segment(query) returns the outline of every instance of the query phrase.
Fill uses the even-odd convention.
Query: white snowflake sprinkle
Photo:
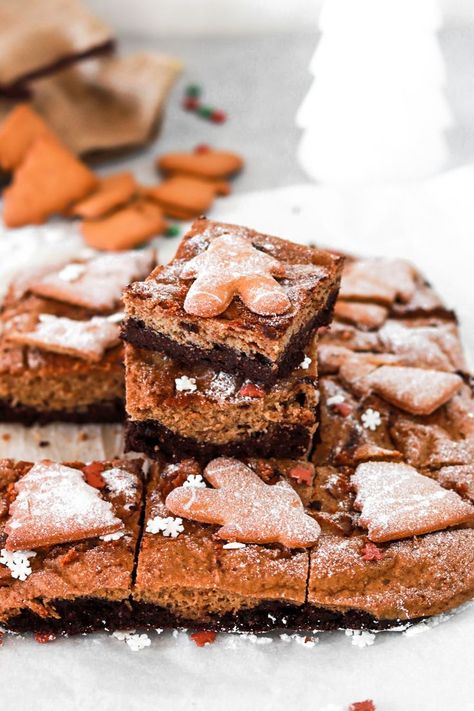
[[[151,646],[151,641],[147,634],[141,634],[135,633],[135,630],[124,632],[120,631],[116,631],[111,635],[116,638],[120,641],[124,641],[129,647],[132,651],[139,651],[147,647]]]
[[[187,376],[182,376],[175,379],[175,386],[177,392],[195,392],[197,389],[196,380],[195,378],[191,378]]]
[[[304,360],[300,363],[299,367],[302,369],[308,369],[312,362],[312,360],[309,356],[305,356]]]
[[[345,399],[343,395],[339,394],[329,397],[326,402],[327,406],[330,406],[343,403]]]
[[[84,274],[86,270],[86,265],[79,263],[72,263],[65,266],[58,274],[59,279],[68,282],[73,282],[80,278]]]
[[[25,581],[32,571],[29,559],[36,556],[36,552],[32,551],[8,551],[5,549],[1,549],[0,554],[0,563],[6,566],[10,571],[12,577],[21,581]]]
[[[184,482],[182,487],[201,488],[206,488],[206,483],[203,478],[201,474],[195,475],[190,474]]]
[[[245,548],[247,546],[243,543],[239,542],[230,542],[223,545],[223,549],[229,550],[233,550]]]
[[[361,416],[362,423],[365,428],[374,431],[381,425],[382,421],[380,413],[372,408],[368,408]]]
[[[125,531],[117,531],[117,532],[100,536],[99,535],[100,540],[107,542],[115,541],[120,539],[121,538],[125,535]]]
[[[146,526],[146,532],[154,534],[161,533],[163,536],[168,537],[176,538],[180,533],[184,531],[184,527],[182,523],[182,519],[178,517],[166,517],[156,516],[152,519],[149,519]]]
[[[357,647],[362,648],[373,645],[375,641],[376,635],[368,631],[362,630],[356,630],[346,629],[345,634],[351,638],[352,645]]]

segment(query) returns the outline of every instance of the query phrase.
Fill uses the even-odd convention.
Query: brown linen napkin
[[[116,56],[88,60],[31,83],[32,95],[32,107],[41,114],[48,124],[71,150],[77,154],[98,157],[112,153],[119,153],[144,144],[153,138],[159,124],[168,94],[182,66],[178,61],[168,57],[143,52],[123,57]],[[13,106],[12,101],[2,101],[0,105],[0,120]]]
[[[25,81],[42,76],[97,52],[110,51],[114,45],[112,32],[106,25],[87,10],[79,0],[0,0],[0,93],[15,97],[26,94]]]

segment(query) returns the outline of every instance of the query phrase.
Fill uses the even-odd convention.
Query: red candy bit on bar
[[[85,476],[86,481],[89,485],[99,489],[105,488],[106,483],[101,475],[105,470],[105,466],[101,463],[97,462],[93,462],[83,468],[83,472]]]
[[[203,630],[198,632],[192,633],[190,636],[195,643],[198,647],[203,647],[209,644],[214,643],[217,636],[217,633],[213,631],[207,631]]]
[[[298,464],[289,470],[288,475],[299,483],[311,485],[314,475],[314,468],[312,465]]]
[[[183,101],[182,105],[185,110],[190,111],[194,111],[198,108],[199,104],[199,99],[195,97],[186,97]]]
[[[220,110],[213,110],[211,114],[210,115],[210,120],[215,123],[224,123],[227,119],[227,115],[224,111]]]
[[[239,391],[239,395],[243,397],[259,398],[263,398],[265,395],[265,391],[258,386],[252,383],[248,383],[244,385]]]
[[[376,706],[372,700],[368,699],[368,700],[358,702],[354,702],[349,706],[348,711],[376,711]]]
[[[35,641],[40,644],[45,644],[53,641],[56,639],[56,635],[52,633],[44,633],[39,632],[35,633]]]
[[[373,543],[371,541],[367,541],[364,546],[362,550],[362,556],[363,560],[370,561],[378,561],[384,558],[384,551],[378,547]]]
[[[350,415],[352,410],[350,405],[347,403],[343,402],[341,403],[335,403],[332,407],[334,411],[338,414],[343,417],[346,417]]]

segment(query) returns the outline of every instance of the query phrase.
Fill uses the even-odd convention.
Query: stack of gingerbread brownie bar
[[[155,269],[145,281],[133,283],[125,292],[124,299],[127,318],[122,332],[126,342],[127,442],[129,448],[155,458],[161,454],[174,459],[193,457],[203,462],[222,455],[236,457],[304,457],[308,455],[317,424],[317,328],[329,324],[339,285],[343,259],[330,253],[232,225],[213,222],[203,218],[196,221],[181,243],[174,259],[168,265]]]

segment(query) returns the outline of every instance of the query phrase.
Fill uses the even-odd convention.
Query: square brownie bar
[[[123,329],[123,338],[137,347],[159,351],[182,363],[200,363],[215,370],[239,375],[253,382],[269,385],[286,376],[304,359],[304,351],[314,330],[330,321],[334,302],[337,294],[342,266],[342,258],[333,254],[256,232],[244,227],[214,222],[201,218],[195,222],[183,239],[173,260],[166,266],[155,269],[145,281],[132,284],[125,292],[124,299],[127,316]],[[276,315],[263,316],[253,312],[238,298],[234,298],[222,314],[206,318],[192,315],[185,310],[184,303],[192,282],[181,277],[182,270],[193,258],[204,253],[212,242],[223,235],[232,235],[249,240],[257,250],[279,261],[285,270],[285,276],[277,280],[292,305],[287,312]]]
[[[0,422],[19,422],[26,425],[56,421],[83,423],[123,421],[124,412],[124,382],[123,349],[118,338],[122,288],[139,275],[146,273],[155,260],[152,251],[125,252],[115,255],[93,256],[81,261],[76,260],[46,274],[28,280],[28,289],[17,299],[13,285],[0,318]],[[74,333],[74,327],[90,326],[95,330],[90,337]],[[52,324],[56,331],[51,341],[47,324]],[[102,352],[98,347],[101,340],[108,333]]]
[[[133,593],[135,619],[138,626],[155,627],[186,627],[233,631],[258,631],[282,628],[294,629],[306,597],[306,587],[309,565],[308,551],[299,549],[290,550],[277,545],[229,545],[215,537],[216,526],[201,524],[186,519],[174,530],[152,533],[155,517],[167,518],[178,523],[164,503],[168,493],[191,477],[200,477],[203,469],[195,460],[187,460],[177,464],[154,464],[150,481],[148,485],[143,535],[140,546],[136,580]],[[295,466],[295,462],[252,460],[252,467],[268,479],[278,479],[280,471],[287,471]]]
[[[312,338],[302,367],[297,367],[287,378],[280,380],[272,387],[258,386],[237,375],[223,372],[216,373],[210,367],[200,364],[181,365],[162,353],[136,348],[128,343],[125,348],[127,404],[126,442],[130,450],[143,452],[153,458],[163,455],[175,460],[192,457],[205,462],[218,456],[251,457],[284,457],[298,458],[308,456],[317,423],[316,414],[318,401],[316,337]]]
[[[16,487],[33,468],[31,463],[0,460],[0,471],[0,624],[8,629],[19,632],[75,633],[91,631],[95,629],[117,629],[131,626],[131,606],[129,600],[139,528],[143,485],[142,460],[118,460],[85,464],[76,462],[66,464],[62,474],[71,475],[71,469],[81,472],[85,482],[99,492],[101,500],[110,504],[112,513],[124,524],[119,534],[81,539],[72,541],[38,547],[33,551],[20,551],[20,555],[27,553],[29,571],[18,577],[18,571],[14,572],[14,566],[8,567],[8,541],[7,537],[9,510],[20,492]],[[56,520],[67,515],[67,511],[60,509],[53,497],[52,506]],[[33,508],[35,501],[30,497],[27,504]]]

